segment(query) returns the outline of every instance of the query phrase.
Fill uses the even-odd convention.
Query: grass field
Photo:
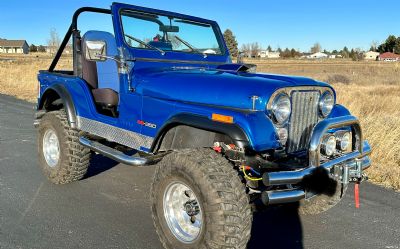
[[[373,165],[368,171],[371,181],[389,187],[400,190],[400,63],[368,62],[355,62],[344,60],[311,61],[299,60],[253,60],[248,62],[258,64],[258,71],[279,74],[300,75],[331,83],[337,91],[338,103],[342,104],[349,108],[354,116],[359,117],[364,131],[364,137],[369,140],[373,148]],[[0,92],[16,96],[29,101],[36,101],[37,91],[37,83],[36,76],[39,69],[47,69],[51,62],[51,57],[44,54],[8,57],[0,56]],[[66,57],[61,60],[61,69],[71,68],[72,62],[71,57]],[[12,60],[4,60],[6,58]]]

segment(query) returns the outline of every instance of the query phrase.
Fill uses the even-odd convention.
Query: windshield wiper
[[[201,51],[193,46],[189,43],[178,36],[176,35],[173,36],[185,45],[190,49],[191,49],[191,51],[203,54],[204,58],[207,58],[207,54]]]
[[[148,43],[145,42],[139,39],[134,37],[127,34],[123,34],[127,37],[137,42],[138,43],[151,49],[159,51],[162,55],[165,55],[166,52],[163,50],[148,44]]]

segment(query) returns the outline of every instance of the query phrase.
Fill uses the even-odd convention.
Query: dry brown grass
[[[389,187],[400,190],[400,142],[400,95],[400,63],[360,62],[355,62],[343,60],[321,61],[287,60],[253,60],[252,63],[258,64],[258,71],[272,73],[307,76],[323,81],[331,81],[337,92],[338,102],[348,107],[355,116],[360,117],[365,137],[369,140],[373,148],[373,165],[368,171],[371,181]],[[8,56],[0,55],[0,92],[31,101],[36,101],[37,92],[37,82],[36,78],[38,70],[47,69],[51,62],[52,58],[44,54],[23,56]],[[70,69],[72,64],[71,57],[64,57],[61,61],[61,69]],[[14,61],[3,61],[2,58],[10,58]]]
[[[39,70],[47,70],[53,58],[46,54],[36,53],[38,54],[24,55],[0,55],[0,92],[6,94],[19,97],[19,98],[33,102],[36,101],[37,93],[37,75]],[[66,69],[70,69],[72,64],[72,57],[63,57],[60,62],[60,67]]]

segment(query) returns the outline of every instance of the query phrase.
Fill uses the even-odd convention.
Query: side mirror
[[[106,43],[107,42],[98,40],[99,41],[93,41],[87,40],[86,42],[85,40],[85,45],[86,49],[85,54],[85,58],[90,61],[104,61],[107,59],[106,56],[107,49],[106,48]]]

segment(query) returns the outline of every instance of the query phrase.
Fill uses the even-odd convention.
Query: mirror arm
[[[100,54],[96,54],[95,56],[101,59],[110,59],[115,61],[119,63],[121,63],[121,61],[115,57],[111,56],[108,56]]]
[[[112,56],[108,56],[100,54],[96,54],[96,57],[103,59],[110,59],[118,63],[120,72],[126,70],[127,77],[128,81],[128,85],[129,91],[134,91],[134,90],[131,85],[131,81],[130,72],[126,69],[128,68],[127,61],[124,59],[117,56],[117,57]]]

